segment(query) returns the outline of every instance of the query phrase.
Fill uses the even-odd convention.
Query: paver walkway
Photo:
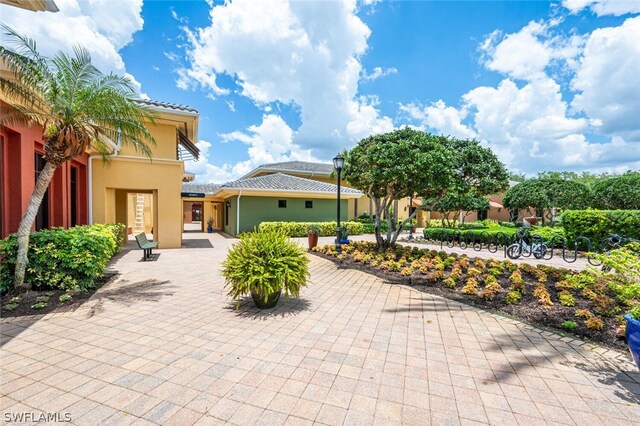
[[[206,247],[210,241],[214,247],[159,251],[157,262],[140,263],[140,251],[127,252],[114,265],[122,275],[76,312],[36,319],[2,320],[1,408],[4,423],[20,413],[68,413],[73,424],[259,424],[453,424],[640,424],[640,377],[626,355],[609,352],[604,355],[525,325],[403,286],[385,284],[381,279],[358,271],[337,269],[331,262],[312,256],[312,284],[302,292],[302,299],[280,304],[272,311],[257,311],[249,301],[236,311],[227,298],[218,269],[232,240],[218,235],[190,234],[188,247]]]

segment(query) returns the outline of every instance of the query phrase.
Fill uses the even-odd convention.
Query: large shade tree
[[[429,199],[423,199],[423,208],[440,212],[448,223],[451,214],[464,218],[470,211],[483,211],[489,209],[489,202],[486,195],[502,192],[508,188],[509,173],[505,166],[496,156],[491,149],[481,146],[478,141],[465,139],[447,138],[446,143],[448,148],[452,151],[454,162],[451,172],[453,172],[453,185],[448,188],[445,195]]]
[[[600,208],[613,210],[618,209],[631,209],[640,210],[640,172],[628,172],[622,175],[603,179],[594,184],[593,189],[595,206]]]
[[[541,177],[529,179],[512,187],[506,192],[503,200],[504,204],[507,208],[520,210],[526,210],[533,214],[532,209],[534,209],[536,214],[541,216],[543,221],[552,217],[552,209],[582,209],[590,206],[593,199],[591,190],[584,184],[555,175],[544,175]]]
[[[90,150],[100,154],[105,158],[113,148],[113,141],[119,140],[136,148],[139,152],[149,155],[149,144],[156,143],[143,122],[153,122],[153,114],[136,100],[136,93],[129,79],[113,74],[105,75],[92,65],[90,56],[86,50],[76,46],[72,56],[61,52],[50,58],[39,53],[33,40],[20,35],[8,27],[2,26],[6,34],[0,47],[0,59],[11,72],[11,76],[0,76],[1,125],[36,125],[42,127],[45,165],[37,180],[27,208],[20,223],[17,234],[19,244],[14,281],[16,288],[25,288],[24,279],[28,258],[29,236],[40,205],[56,169],[65,162]]]
[[[505,187],[507,183],[507,172],[499,162],[500,168],[497,172],[485,164],[486,160],[491,157],[496,158],[490,150],[483,148],[475,141],[464,141],[443,136],[439,136],[408,128],[404,128],[392,132],[368,137],[359,142],[357,146],[347,153],[343,175],[350,184],[365,193],[373,201],[375,208],[375,233],[378,248],[387,248],[395,243],[403,227],[415,217],[417,210],[412,212],[401,224],[395,223],[391,209],[394,201],[411,196],[418,196],[436,203],[448,194],[487,194]],[[387,235],[383,236],[381,230],[381,218],[386,215],[387,225]],[[500,182],[496,184],[493,180],[497,177]]]

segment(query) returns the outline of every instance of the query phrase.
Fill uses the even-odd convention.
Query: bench
[[[152,256],[152,249],[158,247],[158,242],[150,241],[147,238],[145,233],[141,233],[135,236],[136,241],[140,249],[143,249],[144,252],[143,259],[145,261],[149,260]]]

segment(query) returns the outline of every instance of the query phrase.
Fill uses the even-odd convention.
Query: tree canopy
[[[387,247],[396,241],[403,225],[415,217],[415,211],[400,225],[393,222],[390,208],[394,200],[412,196],[421,197],[435,204],[450,193],[450,201],[498,192],[506,187],[508,182],[508,173],[490,149],[482,147],[477,141],[458,139],[430,134],[406,127],[392,132],[368,137],[359,142],[357,146],[347,153],[343,174],[344,178],[354,187],[361,190],[373,200],[375,207],[376,221],[375,230],[378,247]],[[380,219],[384,212],[389,225],[386,240],[380,233]]]
[[[617,209],[631,209],[640,210],[640,172],[627,172],[625,174],[598,181],[593,187],[595,206],[604,209],[614,210]]]
[[[587,186],[581,183],[563,178],[557,175],[544,175],[540,177],[526,180],[510,188],[505,194],[503,202],[507,208],[520,210],[534,208],[539,212],[549,208],[570,209],[582,209],[590,206],[592,200],[592,196],[591,192]]]

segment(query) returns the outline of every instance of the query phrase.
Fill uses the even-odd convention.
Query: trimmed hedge
[[[258,227],[258,231],[277,231],[282,230],[290,237],[302,237],[307,236],[307,226],[313,224],[319,225],[321,229],[319,236],[332,236],[336,235],[337,222],[289,222],[278,221],[274,222],[262,222]],[[350,221],[346,222],[341,222],[341,226],[346,227],[349,235],[358,235],[363,233],[365,229],[365,225],[359,222]]]
[[[589,238],[595,248],[600,246],[601,241],[613,233],[628,238],[640,239],[640,210],[598,210],[591,209],[587,210],[574,210],[566,211],[562,216],[562,224],[568,241],[574,241],[576,237],[583,236]]]
[[[99,224],[88,226],[79,226],[69,229],[57,228],[35,232],[30,235],[28,259],[25,282],[30,283],[33,289],[46,289],[83,290],[93,287],[93,281],[103,275],[111,257],[119,251],[125,235],[125,226],[121,224]],[[0,289],[3,293],[12,288],[18,246],[16,233],[0,241],[0,256],[4,258],[0,266]]]

